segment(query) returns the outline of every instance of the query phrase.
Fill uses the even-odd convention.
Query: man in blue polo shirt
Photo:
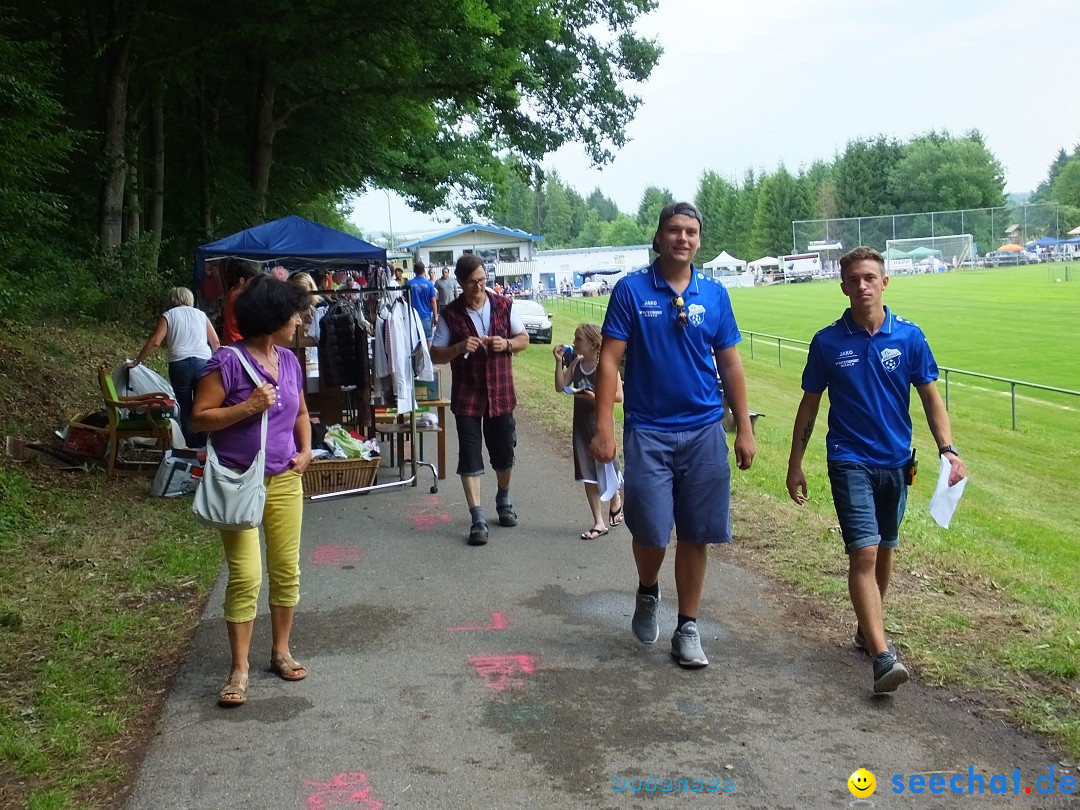
[[[965,478],[966,468],[952,443],[950,420],[936,386],[938,369],[922,330],[884,307],[882,298],[889,281],[882,255],[870,247],[856,247],[840,259],[841,289],[851,302],[840,319],[818,332],[812,340],[802,381],[803,396],[796,415],[786,483],[790,497],[800,506],[809,498],[802,463],[824,392],[828,388],[830,405],[826,440],[829,480],[849,562],[848,587],[857,620],[855,646],[873,656],[874,692],[892,692],[910,676],[885,637],[882,606],[892,571],[892,552],[898,545],[910,477],[912,425],[909,413],[910,387],[915,386],[940,454],[950,460],[950,486]]]
[[[679,619],[672,640],[672,654],[682,667],[703,667],[709,664],[701,645],[697,622],[706,569],[708,544],[729,542],[732,536],[729,512],[730,474],[727,446],[721,422],[725,404],[731,409],[736,421],[735,457],[740,470],[751,466],[756,450],[748,409],[743,368],[736,346],[741,339],[725,287],[700,273],[691,263],[700,245],[702,217],[690,203],[673,203],[662,209],[652,247],[659,257],[651,266],[623,278],[614,287],[605,317],[595,393],[596,431],[589,450],[602,463],[615,457],[613,407],[620,361],[626,359],[624,392],[625,522],[631,533],[639,583],[631,629],[641,643],[658,641],[659,575],[673,526],[677,533],[675,576]],[[718,372],[723,382],[723,397],[717,385]]]

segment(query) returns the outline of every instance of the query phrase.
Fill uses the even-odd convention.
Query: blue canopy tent
[[[198,290],[203,277],[205,262],[210,259],[233,258],[264,262],[275,261],[292,267],[316,265],[354,265],[364,263],[386,264],[387,250],[340,231],[296,216],[290,216],[247,229],[199,247],[196,252],[193,278],[194,288]]]

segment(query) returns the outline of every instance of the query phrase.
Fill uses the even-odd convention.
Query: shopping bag
[[[124,365],[120,365],[113,370],[113,381],[119,395],[133,396],[156,393],[165,393],[170,399],[175,400],[175,393],[170,383],[163,377],[152,369],[142,364],[129,369]]]
[[[202,478],[205,456],[193,450],[167,450],[159,465],[150,489],[150,495],[160,497],[177,497],[193,494]]]

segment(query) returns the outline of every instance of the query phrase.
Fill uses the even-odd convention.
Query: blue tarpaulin
[[[354,264],[364,262],[386,263],[386,250],[377,246],[332,228],[295,216],[290,216],[247,229],[199,247],[196,252],[193,280],[195,289],[200,288],[205,260],[217,258],[236,258],[260,261],[283,260],[302,260],[322,264]]]

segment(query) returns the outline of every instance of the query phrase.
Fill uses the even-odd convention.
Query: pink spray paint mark
[[[412,515],[412,521],[415,529],[422,531],[431,531],[439,525],[451,522],[451,516],[446,512],[441,514],[416,514]]]
[[[355,564],[359,562],[361,554],[359,548],[355,546],[345,546],[323,545],[315,548],[312,552],[310,558],[311,563],[317,565],[328,565]]]
[[[449,631],[460,631],[464,632],[496,630],[503,630],[508,628],[509,624],[503,613],[499,612],[491,612],[492,623],[487,626],[460,626],[448,628]]]
[[[367,781],[365,774],[359,772],[340,773],[329,782],[306,780],[306,784],[315,788],[307,797],[307,810],[324,810],[335,807],[363,807],[369,810],[382,810],[382,802],[371,795],[372,787]]]
[[[524,681],[514,676],[519,673],[531,675],[535,671],[533,655],[509,655],[507,656],[477,656],[468,659],[478,674],[485,679],[487,688],[500,692],[505,690],[523,685]]]

